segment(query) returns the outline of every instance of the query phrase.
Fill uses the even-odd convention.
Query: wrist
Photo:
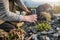
[[[28,10],[26,10],[27,13],[32,13]]]
[[[22,21],[25,21],[27,16],[22,16]]]

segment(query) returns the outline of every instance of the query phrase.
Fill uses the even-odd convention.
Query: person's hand
[[[22,18],[22,21],[30,22],[34,22],[37,21],[37,15],[31,15],[27,16],[23,16]]]
[[[25,11],[30,14],[31,14],[31,11],[27,10]]]

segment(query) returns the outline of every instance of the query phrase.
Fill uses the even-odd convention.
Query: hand
[[[25,12],[30,13],[32,12],[28,10]]]
[[[31,15],[27,16],[23,16],[22,18],[22,21],[30,22],[34,22],[37,21],[37,15]]]

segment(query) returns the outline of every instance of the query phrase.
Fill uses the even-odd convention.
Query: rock
[[[38,34],[33,34],[32,39],[34,40],[38,40],[37,35]]]
[[[46,40],[50,40],[50,38],[46,36]]]

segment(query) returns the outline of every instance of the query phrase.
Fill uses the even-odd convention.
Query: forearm
[[[23,0],[15,0],[15,1],[19,7],[21,7],[24,11],[28,11],[28,9],[22,1]]]
[[[22,21],[22,15],[18,15],[12,12],[6,12],[6,13],[4,13],[3,15],[1,15],[2,16],[2,18],[4,21]],[[4,16],[3,16],[4,15]]]
[[[0,19],[6,21],[22,21],[22,15],[19,15],[9,11],[3,11],[1,12],[0,10]]]

